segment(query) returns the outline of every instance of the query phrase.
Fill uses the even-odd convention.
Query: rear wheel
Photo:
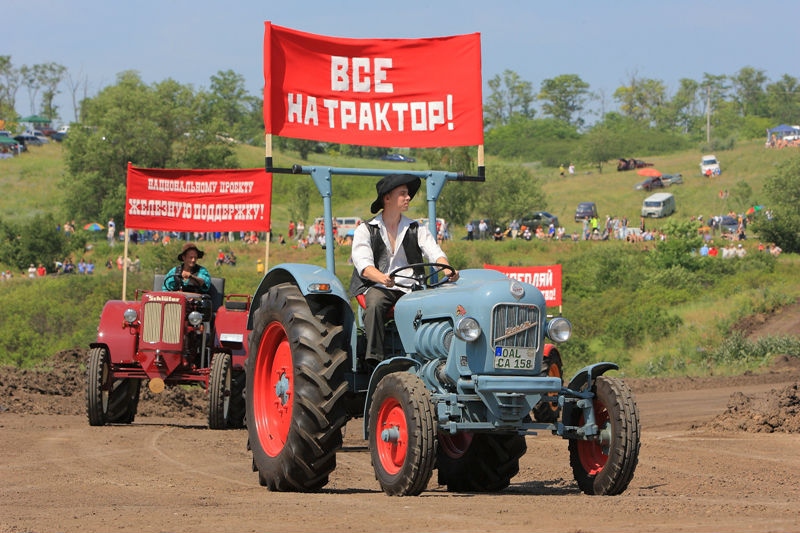
[[[438,467],[438,480],[440,485],[446,485],[449,491],[460,492],[494,492],[502,490],[509,486],[511,480],[519,471],[519,460],[527,449],[524,437],[516,434],[510,434],[458,433],[454,435],[439,433]]]
[[[378,384],[373,394],[369,415],[369,445],[373,467],[378,481],[385,493],[391,496],[417,495],[425,489],[432,474],[436,457],[436,431],[435,418],[429,393],[424,384],[417,376],[404,372],[387,374]]]
[[[213,355],[209,384],[209,429],[241,428],[243,424],[244,400],[241,387],[237,379],[239,373],[234,371],[232,367],[232,358],[230,354],[220,352]]]
[[[600,375],[592,386],[596,396],[593,401],[595,421],[601,434],[594,440],[569,440],[570,462],[574,477],[583,493],[593,495],[617,495],[622,493],[628,486],[633,477],[637,465],[640,446],[640,436],[638,412],[631,389],[621,380]],[[581,409],[575,409],[571,416],[574,420],[565,420],[566,425],[583,425],[584,419]]]
[[[137,411],[140,392],[140,380],[131,378],[117,379],[112,378],[110,358],[107,350],[101,346],[89,350],[89,359],[87,371],[87,388],[86,392],[87,408],[87,415],[90,425],[99,426],[111,423],[132,423]]]
[[[348,387],[343,375],[348,354],[342,349],[344,335],[343,326],[326,321],[332,314],[325,308],[313,311],[297,287],[289,283],[272,286],[262,298],[260,307],[255,311],[246,368],[246,411],[249,443],[260,484],[274,491],[315,491],[327,484],[329,475],[336,467],[336,452],[342,444],[342,428],[347,421],[343,399]]]
[[[560,415],[560,408],[557,402],[543,401],[539,401],[534,407],[531,414],[537,422],[546,423],[555,423],[558,419]],[[563,380],[562,373],[563,366],[561,357],[557,349],[552,349],[549,354],[543,358],[540,376],[549,377],[557,377]],[[551,393],[547,396],[557,397],[559,393]]]

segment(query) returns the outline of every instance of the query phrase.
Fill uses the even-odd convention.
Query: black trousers
[[[379,362],[384,359],[385,322],[387,313],[404,293],[400,291],[392,290],[379,287],[371,287],[365,294],[364,326],[366,337],[366,359]]]

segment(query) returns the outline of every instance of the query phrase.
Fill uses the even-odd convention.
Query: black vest
[[[366,223],[370,234],[370,244],[375,262],[375,267],[382,272],[387,273],[389,265],[390,259],[388,250],[380,234],[380,226]],[[409,226],[404,237],[402,244],[408,264],[415,264],[424,262],[421,249],[419,245],[417,236],[418,230],[418,224],[415,220]],[[355,267],[351,279],[350,290],[350,294],[354,297],[365,292],[370,287],[376,283],[361,277]],[[419,276],[424,275],[424,269],[420,268],[415,268],[414,273]]]

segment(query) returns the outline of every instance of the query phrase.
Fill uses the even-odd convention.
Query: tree
[[[767,179],[764,184],[764,192],[772,212],[771,220],[761,219],[754,224],[754,228],[763,241],[772,242],[779,246],[786,252],[800,253],[800,212],[797,208],[800,203],[800,158],[793,158],[785,162],[778,167],[776,175]]]
[[[500,164],[487,169],[487,181],[481,186],[476,206],[480,213],[492,220],[494,224],[503,228],[507,223],[532,211],[546,206],[546,198],[540,183],[528,169],[520,165],[514,165]]]
[[[16,116],[15,107],[15,97],[20,84],[20,74],[18,69],[14,68],[11,60],[11,56],[4,56],[0,55],[0,117],[5,118]]]
[[[634,72],[631,76],[627,85],[617,88],[613,96],[620,104],[620,112],[624,115],[648,124],[655,121],[657,114],[657,110],[666,102],[666,87],[661,80],[643,78],[639,79]]]
[[[65,66],[52,62],[42,65],[39,74],[39,82],[43,90],[42,97],[42,114],[51,120],[59,116],[57,107],[53,103],[57,94],[59,94],[58,87],[63,79],[67,70]]]
[[[573,126],[580,128],[585,122],[581,115],[589,94],[589,84],[585,82],[576,74],[564,74],[551,79],[545,79],[542,83],[537,99],[544,101],[542,108],[543,113]]]
[[[488,81],[491,92],[487,100],[484,104],[485,127],[490,128],[506,124],[513,118],[518,116],[529,119],[534,117],[536,111],[530,106],[534,100],[531,82],[522,80],[516,72],[509,70],[505,70],[502,75],[497,75]]]
[[[619,158],[623,148],[619,135],[616,130],[602,123],[592,128],[588,133],[583,136],[580,153],[583,159],[596,165],[600,173],[602,173],[603,164],[610,160]]]
[[[478,197],[485,187],[485,183],[457,182],[449,182],[443,188],[437,204],[437,215],[452,224],[466,224],[476,203]],[[456,147],[425,151],[423,156],[430,168],[439,168],[454,172],[461,172],[467,175],[475,175],[475,162],[468,147]]]
[[[139,167],[160,168],[236,168],[238,164],[231,145],[217,136],[218,121],[204,122],[202,118],[210,116],[203,107],[204,100],[198,97],[190,87],[168,80],[149,86],[143,83],[137,72],[127,71],[118,75],[117,83],[102,90],[98,95],[83,102],[83,125],[71,128],[66,144],[65,208],[72,218],[87,220],[109,217],[122,219],[124,214],[125,184],[128,161]]]
[[[766,96],[764,86],[767,82],[767,78],[763,70],[759,70],[752,67],[743,67],[736,75],[729,77],[732,83],[733,99],[737,106],[740,114],[745,117],[750,116],[762,116],[767,113]]]
[[[766,86],[766,98],[770,116],[774,118],[777,123],[793,123],[800,115],[800,84],[796,78],[785,73],[779,80]]]

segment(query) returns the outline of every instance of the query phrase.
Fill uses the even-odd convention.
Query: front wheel
[[[531,412],[532,416],[537,422],[544,423],[555,423],[560,415],[560,408],[557,402],[541,400],[535,405]],[[539,375],[543,377],[555,377],[562,378],[563,365],[561,357],[557,349],[554,348],[543,358],[542,363],[541,370]],[[558,393],[550,393],[548,396],[557,398]]]
[[[295,285],[284,283],[270,288],[262,297],[260,306],[254,313],[246,371],[246,411],[249,445],[252,451],[254,469],[258,471],[260,484],[271,490],[307,492],[318,490],[327,484],[330,474],[336,466],[336,453],[342,443],[342,428],[347,421],[344,400],[348,386],[343,374],[348,357],[342,347],[345,335],[342,325],[332,321],[330,307],[312,308]]]
[[[129,424],[133,422],[137,411],[140,393],[140,380],[131,378],[113,379],[109,352],[103,347],[90,348],[87,372],[87,387],[86,391],[87,411],[87,416],[91,426],[100,426],[110,423],[118,423]]]
[[[512,478],[519,473],[519,460],[528,449],[524,437],[516,434],[491,434],[462,432],[454,435],[447,433],[439,433],[438,468],[438,480],[440,485],[446,485],[450,492],[498,492],[508,487]]]
[[[574,477],[583,492],[590,495],[618,495],[625,491],[633,477],[637,465],[640,446],[640,431],[638,411],[631,389],[620,379],[603,376],[596,378],[593,388],[595,395],[593,402],[595,421],[599,430],[599,436],[593,440],[569,440],[570,462]],[[570,419],[564,422],[568,425],[583,425],[584,421],[582,410],[575,409]]]
[[[434,468],[436,456],[436,423],[429,392],[418,377],[409,373],[399,372],[388,374],[379,382],[374,392],[369,412],[369,445],[372,463],[377,480],[386,494],[394,496],[418,495],[426,488]]]
[[[240,381],[232,367],[232,355],[221,352],[213,355],[209,381],[209,429],[241,428],[243,424],[244,402],[241,386],[236,386]]]

